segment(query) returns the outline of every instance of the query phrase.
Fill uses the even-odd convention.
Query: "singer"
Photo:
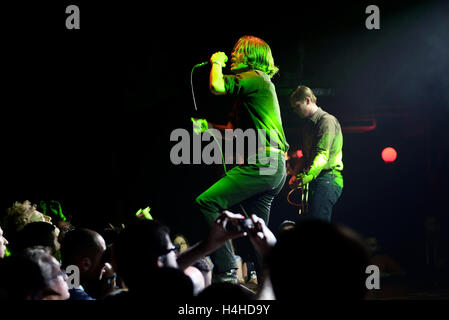
[[[209,83],[210,91],[215,95],[231,95],[235,100],[228,124],[220,126],[214,125],[217,129],[265,130],[266,136],[263,147],[258,149],[255,153],[247,155],[247,161],[231,169],[226,175],[197,197],[196,201],[210,226],[217,219],[221,211],[237,205],[244,208],[242,214],[255,214],[260,217],[268,224],[271,204],[275,196],[279,193],[283,186],[286,178],[285,167],[285,153],[289,148],[283,129],[279,105],[274,85],[271,81],[271,77],[277,73],[279,69],[275,66],[270,47],[266,42],[259,38],[252,36],[243,36],[237,41],[232,52],[230,68],[231,74],[223,76],[223,69],[226,65],[228,58],[224,52],[215,52],[210,59],[211,66]],[[214,265],[214,282],[230,282],[237,283],[237,264],[229,241],[211,255]],[[271,174],[260,175],[261,168],[273,169]],[[256,255],[258,268],[260,270],[260,257]]]

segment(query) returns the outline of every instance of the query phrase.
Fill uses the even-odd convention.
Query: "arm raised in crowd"
[[[201,241],[179,255],[177,261],[180,269],[184,269],[196,262],[198,260],[208,255],[213,252],[229,240],[241,237],[246,235],[246,233],[242,231],[230,231],[226,230],[226,225],[230,222],[236,225],[238,220],[243,220],[245,217],[239,214],[235,214],[228,211],[223,211],[221,215],[212,225],[208,236],[205,240]]]
[[[251,217],[254,227],[248,230],[248,236],[255,248],[261,256],[265,260],[271,250],[275,245],[277,241],[276,237],[266,225],[263,219],[253,214]]]

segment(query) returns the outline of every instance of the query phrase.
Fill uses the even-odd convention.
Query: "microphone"
[[[195,65],[194,68],[195,68],[207,65],[208,63],[209,65],[209,61],[206,61]]]

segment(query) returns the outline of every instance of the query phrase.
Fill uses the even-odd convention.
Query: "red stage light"
[[[384,162],[389,163],[394,162],[397,158],[397,153],[395,149],[391,147],[388,147],[384,148],[381,154],[381,156],[384,161]]]

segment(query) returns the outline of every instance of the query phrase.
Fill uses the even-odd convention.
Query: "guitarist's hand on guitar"
[[[304,186],[313,180],[313,175],[311,174],[301,173],[297,175],[298,185],[298,186],[302,188]]]
[[[192,117],[191,120],[193,123],[194,127],[193,129],[195,134],[198,134],[203,133],[208,130],[208,124],[207,120],[203,119],[196,119]]]

